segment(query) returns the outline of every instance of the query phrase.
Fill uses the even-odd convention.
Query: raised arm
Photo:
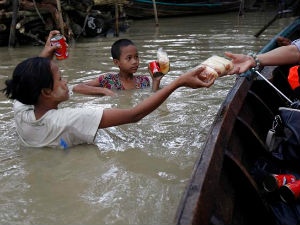
[[[200,74],[205,68],[201,67],[194,70],[188,72],[184,74],[179,77],[174,81],[140,103],[136,106],[130,109],[105,109],[100,123],[98,128],[103,128],[108,127],[115,126],[123,124],[132,123],[136,122],[143,118],[157,108],[167,99],[170,94],[178,88],[183,86],[193,88],[210,87],[214,83],[214,79],[208,80],[210,81],[205,81],[206,77]]]
[[[261,66],[285,65],[289,64],[293,64],[300,63],[300,53],[296,45],[290,45],[288,46],[283,46],[275,49],[266,53],[257,55],[257,58],[260,63]],[[252,56],[240,54],[234,54],[226,52],[225,55],[230,58],[231,58],[234,65],[233,71],[232,69],[229,74],[239,74],[245,72],[251,68],[256,66],[256,62],[254,58]]]
[[[61,33],[60,32],[56,30],[52,30],[54,31],[50,31],[49,35],[43,50],[42,51],[39,56],[41,57],[48,58],[52,59],[54,55],[55,50],[59,49],[60,46],[51,46],[50,39],[57,34]]]
[[[156,77],[152,77],[154,76],[150,73],[152,80],[152,91],[154,91],[154,92],[158,90],[159,90],[160,84],[160,82],[163,76]]]
[[[148,66],[148,71],[151,77],[152,81],[152,91],[154,91],[154,92],[158,90],[159,90],[160,86],[160,84],[161,80],[164,75],[158,76],[159,77],[154,77],[152,72],[151,71],[149,67]]]

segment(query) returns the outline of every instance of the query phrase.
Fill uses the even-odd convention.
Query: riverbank
[[[10,1],[9,0],[0,1],[0,46],[10,45],[11,46],[27,44],[31,43],[37,45],[43,45],[50,30],[59,30],[65,35],[68,40],[78,39],[80,37],[86,37],[105,36],[109,33],[116,33],[124,31],[129,27],[125,17],[125,13],[123,9],[124,5],[130,3],[126,0],[52,0],[45,0],[35,1],[25,0],[21,1],[15,0]]]
[[[118,36],[120,32],[125,32],[129,27],[129,16],[141,19],[154,15],[152,0],[50,0],[25,0],[21,1],[15,0],[4,0],[0,2],[0,46],[11,46],[31,44],[32,45],[43,45],[50,30],[56,29],[61,31],[69,41],[78,39],[81,37],[89,38],[98,36],[103,37],[110,36]],[[205,1],[198,1],[192,0],[180,1],[180,4],[175,1],[163,1],[157,1],[157,6],[156,10],[159,16],[182,16],[182,15],[223,13],[232,10],[236,11],[241,15],[248,10],[252,10],[263,11],[267,9],[276,11],[276,7],[269,1],[256,1],[252,0],[244,1],[215,1],[210,1],[210,4],[204,4]],[[273,7],[266,7],[269,3]],[[145,15],[145,6],[148,11]],[[138,4],[144,4],[142,7]]]

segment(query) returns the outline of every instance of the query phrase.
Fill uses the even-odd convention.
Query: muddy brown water
[[[207,133],[222,102],[235,81],[235,76],[228,76],[218,79],[210,89],[195,89],[180,88],[169,97],[158,109],[136,124],[125,125],[98,131],[95,145],[81,145],[67,150],[46,148],[25,148],[19,145],[13,121],[12,102],[6,99],[4,95],[0,94],[0,224],[172,224],[176,210],[197,158],[205,141]],[[153,20],[132,21],[130,29],[119,37],[132,39],[138,48],[141,61],[138,74],[147,74],[147,63],[155,59],[157,47],[163,47],[170,55],[171,71],[162,80],[161,86],[165,86],[185,71],[197,65],[202,61],[214,54],[223,56],[224,51],[239,53],[246,53],[251,50],[256,52],[263,46],[279,31],[292,21],[292,19],[282,19],[277,21],[258,38],[252,36],[273,17],[273,12],[249,13],[240,18],[236,12],[224,14],[161,19],[159,28],[155,27]],[[100,73],[117,70],[110,57],[110,46],[118,38],[111,37],[80,40],[71,44],[69,60],[58,62],[62,75],[73,85],[97,77]],[[152,91],[150,89],[118,92],[116,97],[85,96],[77,94],[72,95],[70,100],[62,104],[62,107],[79,107],[90,106],[127,108],[133,106],[150,95]],[[0,87],[4,88],[4,80],[10,77],[16,64],[27,57],[38,55],[42,47],[23,46],[14,49],[0,48]]]

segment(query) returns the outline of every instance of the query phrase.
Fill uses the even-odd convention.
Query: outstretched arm
[[[136,106],[130,109],[105,109],[100,123],[98,128],[104,128],[124,124],[137,122],[153,111],[157,108],[167,99],[170,94],[178,88],[183,86],[193,88],[210,87],[214,83],[214,79],[208,80],[210,81],[205,81],[206,77],[200,74],[205,69],[202,67],[195,69],[184,74],[179,77],[175,80],[140,103]]]
[[[283,46],[263,54],[257,55],[259,61],[262,66],[284,65],[291,64],[295,64],[300,62],[300,53],[298,49],[295,45],[290,45],[288,46]],[[251,56],[240,54],[234,54],[226,52],[225,55],[230,58],[231,58],[234,65],[233,71],[232,69],[229,73],[230,74],[239,74],[245,72],[251,68],[256,66],[256,63],[253,57]]]
[[[115,94],[114,92],[106,88],[99,87],[99,82],[98,78],[94,78],[96,79],[86,82],[76,85],[73,87],[73,91],[81,94],[92,95],[99,95],[114,96]]]
[[[275,49],[266,53],[257,56],[262,66],[264,66],[271,65],[269,66],[276,65],[280,65],[295,64],[300,62],[300,53],[298,49],[295,45],[291,45],[287,46],[283,46]]]

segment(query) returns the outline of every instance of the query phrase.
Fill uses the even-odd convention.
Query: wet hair
[[[33,105],[37,104],[40,95],[43,88],[49,88],[53,89],[53,78],[51,68],[51,63],[50,59],[46,58],[38,57],[33,57],[35,58],[30,58],[23,61],[17,65],[13,73],[12,78],[5,81],[6,87],[2,90],[8,98],[12,99],[16,99],[24,104]]]
[[[111,48],[111,54],[113,59],[118,59],[119,61],[121,53],[121,48],[124,47],[131,45],[135,45],[134,44],[131,40],[125,39],[120,39],[113,43],[113,44]]]

